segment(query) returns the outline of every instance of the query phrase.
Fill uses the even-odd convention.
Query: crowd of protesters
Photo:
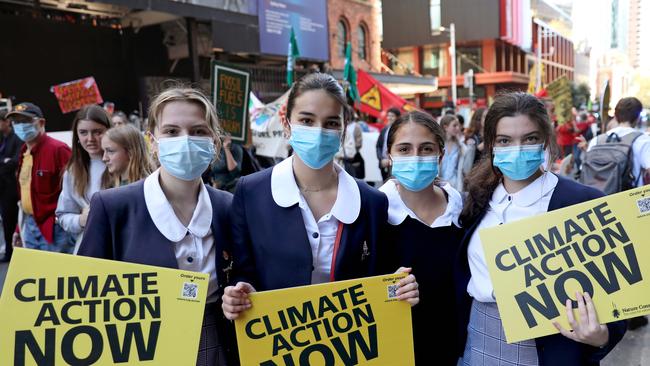
[[[612,140],[629,145],[631,184],[620,189],[647,184],[650,167],[650,136],[639,129],[642,104],[635,98],[622,98],[615,110],[616,125],[604,132],[591,127],[597,124],[588,113],[577,113],[574,121],[555,126],[543,102],[528,93],[514,92],[499,95],[488,108],[476,108],[467,127],[453,111],[437,119],[424,112],[389,109],[375,149],[384,183],[378,190],[362,181],[363,161],[360,155],[363,125],[348,105],[341,85],[328,74],[312,73],[297,81],[291,88],[282,124],[293,154],[273,167],[246,176],[243,170],[248,151],[221,131],[215,108],[200,90],[178,87],[163,91],[152,100],[144,133],[121,112],[110,113],[96,104],[84,107],[72,118],[72,147],[47,135],[47,118],[36,104],[24,102],[0,116],[0,201],[7,262],[14,246],[210,273],[197,365],[237,365],[237,355],[230,321],[251,308],[249,293],[398,272],[409,274],[399,283],[398,298],[413,305],[414,347],[417,365],[485,365],[502,362],[511,365],[594,365],[616,346],[627,329],[625,320],[599,325],[589,293],[578,293],[576,301],[586,309],[586,321],[554,335],[507,345],[478,230],[514,221],[602,196],[604,188],[577,183],[574,176],[594,161],[590,155]],[[554,158],[573,155],[571,177],[561,172]],[[428,335],[432,328],[444,329],[444,338],[433,343]],[[492,328],[483,326],[487,317],[494,320]]]

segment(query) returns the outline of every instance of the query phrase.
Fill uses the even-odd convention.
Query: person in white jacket
[[[64,172],[62,182],[62,190],[59,197],[55,213],[59,224],[63,229],[79,241],[85,226],[89,208],[89,203],[92,195],[109,184],[109,176],[105,172],[106,166],[102,160],[103,152],[101,145],[101,140],[106,130],[110,128],[110,119],[104,109],[96,105],[89,105],[82,108],[76,115],[73,122],[72,155]]]

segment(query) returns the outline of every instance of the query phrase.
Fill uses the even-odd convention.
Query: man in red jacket
[[[11,121],[15,133],[24,143],[21,149],[18,167],[18,179],[20,203],[23,214],[23,219],[14,237],[14,246],[20,246],[22,236],[22,245],[28,248],[67,253],[71,253],[74,248],[74,243],[70,236],[55,222],[55,211],[61,190],[61,179],[67,163],[71,155],[71,150],[67,145],[46,135],[45,130],[45,120],[39,107],[31,103],[21,103],[5,117]]]

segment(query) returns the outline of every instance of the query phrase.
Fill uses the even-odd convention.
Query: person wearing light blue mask
[[[430,334],[431,329],[455,329],[456,309],[453,303],[454,293],[452,263],[463,233],[458,222],[458,217],[462,208],[462,197],[449,182],[443,182],[438,177],[440,163],[443,157],[445,142],[445,131],[430,115],[420,112],[412,112],[401,116],[392,125],[387,137],[387,145],[392,177],[379,189],[386,194],[389,202],[388,211],[389,235],[394,247],[394,256],[400,266],[411,267],[418,277],[421,304],[412,309],[412,318],[416,365],[455,365],[459,357],[455,350],[458,337],[453,334],[431,343]],[[446,314],[442,319],[438,314]]]
[[[460,221],[466,229],[454,267],[457,298],[455,302],[461,310],[457,332],[465,340],[461,366],[478,366],[506,361],[510,365],[595,365],[619,342],[625,332],[625,322],[599,323],[591,298],[594,294],[577,292],[569,295],[585,312],[579,324],[574,321],[570,300],[563,311],[573,329],[569,332],[556,322],[552,323],[559,333],[540,338],[507,344],[487,263],[495,259],[485,258],[479,230],[512,222],[604,196],[602,192],[546,171],[543,167],[546,151],[556,151],[554,131],[544,104],[534,96],[520,91],[497,96],[487,112],[484,128],[485,157],[466,178],[468,193]],[[519,355],[515,361],[498,351],[507,348]],[[492,326],[484,327],[486,317],[492,319]],[[552,280],[560,274],[548,274]],[[521,253],[527,259],[532,253]],[[484,339],[495,340],[489,344]]]
[[[221,314],[221,295],[227,281],[230,264],[230,211],[232,195],[203,184],[201,175],[217,157],[215,152],[221,147],[217,115],[214,107],[206,96],[198,90],[186,88],[173,88],[162,92],[152,102],[149,112],[149,133],[153,143],[152,149],[160,163],[160,168],[143,180],[117,188],[98,192],[92,198],[87,223],[94,230],[86,230],[78,252],[82,255],[206,273],[210,275],[206,290],[207,296],[197,360],[200,365],[227,365],[230,354],[226,353],[227,346],[234,335],[229,332]]]
[[[296,82],[289,93],[283,125],[294,154],[271,168],[240,178],[233,199],[232,219],[234,244],[233,285],[226,288],[223,299],[223,311],[228,320],[237,318],[252,305],[248,295],[256,290],[262,291],[391,273],[397,270],[409,273],[408,267],[399,269],[389,250],[390,243],[386,241],[387,201],[385,196],[364,182],[356,180],[332,160],[339,149],[348,117],[345,93],[339,83],[330,74],[312,73]],[[417,304],[419,294],[414,275],[409,275],[399,282],[398,298],[411,304]]]

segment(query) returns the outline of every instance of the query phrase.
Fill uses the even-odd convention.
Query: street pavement
[[[601,366],[646,366],[650,365],[650,327],[648,326],[634,331],[628,331],[624,338],[614,350],[601,362]],[[2,289],[7,271],[8,263],[0,263],[0,290]]]

